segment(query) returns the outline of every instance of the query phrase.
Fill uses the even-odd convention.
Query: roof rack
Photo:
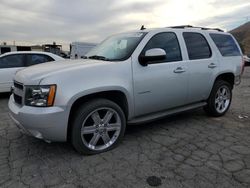
[[[224,31],[218,28],[210,28],[200,27],[196,27],[189,25],[181,25],[179,26],[172,26],[168,28],[172,28],[177,29],[192,28],[197,28],[203,30],[216,30],[220,32],[224,32]]]

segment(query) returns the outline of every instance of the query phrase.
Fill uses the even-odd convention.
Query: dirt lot
[[[250,66],[245,71],[242,84],[234,89],[233,103],[229,111],[224,117],[218,118],[207,117],[201,109],[181,114],[148,124],[133,126],[128,126],[124,140],[120,146],[112,151],[98,155],[92,156],[80,156],[73,150],[70,144],[64,143],[56,143],[48,144],[42,141],[21,134],[9,117],[7,105],[8,99],[8,95],[2,95],[0,99],[0,187],[77,187],[150,187],[147,181],[148,177],[155,176],[157,180],[161,181],[159,187],[188,187],[192,188],[199,187],[223,187],[227,188],[234,187],[250,187]]]

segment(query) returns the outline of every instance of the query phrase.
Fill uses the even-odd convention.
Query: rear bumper
[[[10,112],[10,116],[13,120],[19,129],[24,133],[35,137],[41,139],[48,141],[57,141],[62,142],[67,140],[67,129],[68,119],[64,108],[58,107],[52,107],[44,108],[40,107],[20,106],[15,103],[12,94],[10,98],[8,104]]]

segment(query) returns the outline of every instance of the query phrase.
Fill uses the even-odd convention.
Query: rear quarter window
[[[226,57],[233,56],[241,56],[240,50],[239,49],[235,42],[235,40],[231,37],[233,36],[222,34],[210,34],[210,36],[216,45],[220,52],[222,56]]]

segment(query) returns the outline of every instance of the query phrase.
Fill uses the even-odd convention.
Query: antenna
[[[141,30],[145,30],[146,29],[143,24],[140,29]]]

